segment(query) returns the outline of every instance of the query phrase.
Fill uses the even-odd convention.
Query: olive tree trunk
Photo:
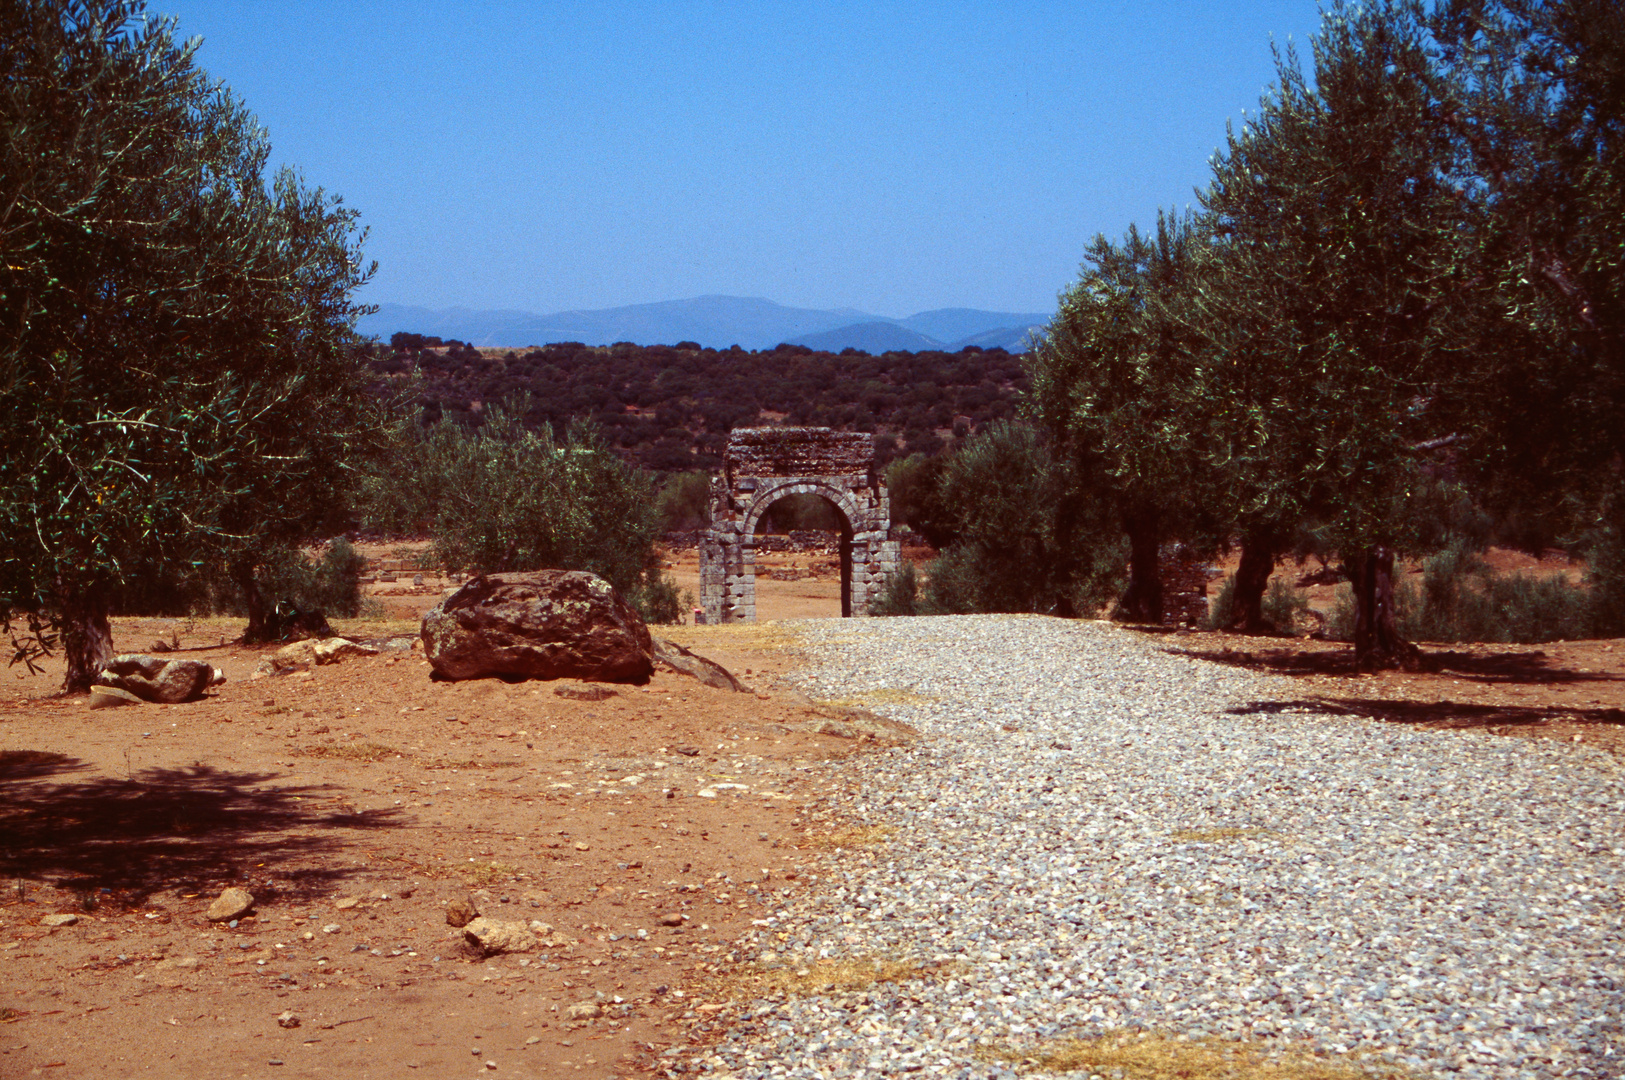
[[[267,619],[263,595],[259,588],[253,559],[238,559],[231,564],[231,576],[242,592],[248,621],[241,640],[246,643],[256,643],[264,640],[268,637],[266,626]]]
[[[1345,568],[1351,582],[1355,601],[1354,647],[1357,666],[1362,671],[1398,668],[1412,669],[1418,665],[1421,655],[1417,646],[1402,637],[1397,628],[1394,581],[1394,554],[1391,549],[1380,547],[1357,553],[1345,560]]]
[[[96,676],[114,655],[109,617],[109,602],[105,586],[98,584],[83,586],[59,584],[58,597],[62,620],[62,639],[67,668],[64,680],[64,692],[81,694],[92,686]]]
[[[1253,534],[1243,538],[1240,561],[1234,578],[1231,611],[1227,613],[1225,627],[1247,634],[1264,634],[1273,632],[1276,628],[1267,623],[1262,612],[1262,601],[1276,563],[1276,548],[1273,537]]]
[[[1159,558],[1162,537],[1159,520],[1154,513],[1130,516],[1124,523],[1130,539],[1129,582],[1117,605],[1116,618],[1128,622],[1161,623],[1163,616],[1163,600]]]

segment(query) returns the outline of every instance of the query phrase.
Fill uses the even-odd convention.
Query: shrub
[[[478,432],[444,421],[428,430],[403,428],[395,470],[399,482],[371,486],[370,522],[423,522],[434,541],[434,560],[451,569],[488,573],[545,569],[585,570],[602,576],[632,602],[649,621],[670,621],[681,616],[674,585],[661,577],[655,544],[662,527],[649,477],[620,461],[590,424],[573,424],[561,443],[546,429],[531,432],[519,419],[530,410],[524,398],[487,408]]]
[[[650,574],[646,580],[635,585],[627,594],[627,599],[639,612],[647,623],[680,624],[684,622],[685,602],[692,605],[692,595],[680,594],[676,581],[671,576]]]
[[[1459,540],[1424,561],[1420,588],[1408,581],[1395,582],[1396,620],[1400,633],[1411,640],[1445,642],[1534,643],[1585,638],[1594,632],[1601,621],[1599,597],[1584,585],[1576,585],[1560,575],[1542,577],[1521,573],[1497,577],[1474,551],[1471,543]],[[1351,589],[1342,586],[1327,621],[1326,636],[1335,640],[1353,640],[1354,609]]]
[[[955,539],[929,567],[925,604],[933,612],[1034,612],[1071,615],[1096,611],[1120,589],[1126,555],[1121,533],[1110,524],[1101,501],[1089,498],[1068,463],[1056,460],[1033,427],[1001,421],[989,426],[946,459],[938,482],[937,499],[953,513]]]
[[[1261,606],[1263,616],[1275,629],[1277,633],[1286,636],[1294,636],[1299,617],[1309,610],[1308,600],[1302,591],[1278,575],[1271,580]]]
[[[1234,603],[1235,579],[1234,574],[1226,574],[1221,582],[1216,596],[1210,601],[1206,617],[1202,625],[1205,630],[1214,631],[1225,629]]]
[[[1625,530],[1616,525],[1599,531],[1589,546],[1587,582],[1591,595],[1590,633],[1600,637],[1625,636]]]
[[[261,593],[268,605],[286,604],[304,612],[320,612],[327,616],[347,618],[354,617],[361,609],[360,576],[366,560],[342,537],[333,540],[315,563],[310,561],[300,550],[288,548],[275,548],[256,573]]]
[[[709,523],[709,506],[710,474],[702,471],[669,474],[659,488],[656,505],[662,532],[689,531],[705,528]]]
[[[919,591],[918,571],[912,561],[904,560],[898,570],[891,575],[884,590],[869,607],[869,614],[876,616],[912,616],[922,614]]]

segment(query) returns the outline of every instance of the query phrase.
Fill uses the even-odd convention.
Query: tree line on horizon
[[[786,343],[769,350],[711,349],[691,342],[663,345],[557,343],[526,350],[491,350],[400,331],[376,349],[372,367],[382,381],[411,385],[425,425],[449,420],[477,431],[487,406],[528,396],[521,421],[562,434],[573,421],[591,420],[604,442],[631,463],[657,474],[718,469],[730,430],[769,422],[875,433],[879,463],[912,454],[936,455],[953,440],[1014,414],[1029,377],[1021,358],[1000,348],[870,354],[850,347],[837,354]]]

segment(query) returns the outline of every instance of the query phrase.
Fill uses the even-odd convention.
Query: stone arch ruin
[[[873,438],[870,434],[838,432],[828,428],[743,428],[731,432],[720,477],[712,478],[710,492],[710,527],[701,537],[701,601],[706,623],[755,621],[756,527],[772,504],[789,495],[812,493],[834,505],[844,523],[840,545],[843,617],[865,615],[899,564],[899,544],[890,538],[890,497],[876,467]]]

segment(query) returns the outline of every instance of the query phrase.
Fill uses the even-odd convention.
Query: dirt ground
[[[820,732],[822,710],[780,681],[799,658],[795,629],[769,620],[836,615],[838,579],[812,566],[819,556],[765,557],[757,625],[657,630],[727,665],[753,693],[720,692],[671,673],[596,701],[558,695],[583,684],[431,681],[421,654],[402,647],[290,677],[252,678],[265,649],[226,644],[242,626],[230,620],[119,620],[116,647],[144,651],[160,637],[223,669],[229,680],[199,703],[89,710],[84,697],[54,697],[61,670],[0,677],[0,1077],[510,1076],[608,1078],[653,1071],[685,1046],[711,1038],[730,1013],[708,988],[773,939],[761,919],[776,895],[816,886],[832,835],[820,799],[841,781],[840,761],[868,744]],[[1161,644],[1210,660],[1291,674],[1301,689],[1290,703],[1431,728],[1480,727],[1502,735],[1594,740],[1625,754],[1625,642],[1433,647],[1436,672],[1355,676],[1345,645],[1167,631]],[[381,640],[415,637],[418,618],[452,583],[403,573],[373,586],[373,617],[334,624],[347,637]],[[469,899],[489,917],[548,923],[544,950],[485,959],[447,925],[446,904]],[[255,894],[255,910],[232,926],[204,918],[211,900],[234,884]],[[671,560],[680,583],[694,589],[693,553]],[[570,1006],[597,1005],[599,1016],[570,1019]],[[66,913],[78,921],[52,928],[41,920]]]
[[[266,649],[220,644],[241,632],[233,620],[118,620],[116,648],[143,652],[160,637],[223,669],[228,681],[199,703],[90,710],[84,697],[52,697],[62,672],[5,672],[0,705],[0,1080],[26,1076],[628,1076],[702,1033],[715,1010],[691,995],[739,955],[735,946],[779,894],[809,887],[822,856],[816,804],[834,765],[863,744],[815,731],[823,714],[776,681],[795,656],[795,635],[772,627],[675,627],[661,632],[724,663],[756,692],[718,691],[671,673],[595,702],[555,694],[584,684],[431,681],[422,654],[400,648],[287,677],[251,678]],[[445,904],[468,898],[488,917],[549,923],[551,946],[529,955],[477,956],[447,922]],[[334,623],[347,637],[415,637],[418,618],[451,583],[404,576],[373,587],[389,618]],[[222,888],[236,884],[255,894],[254,912],[231,927],[203,917]],[[766,607],[807,613],[812,582],[763,582]],[[568,1020],[570,1005],[597,1004],[600,1017]],[[68,912],[77,923],[52,929],[40,920]]]

